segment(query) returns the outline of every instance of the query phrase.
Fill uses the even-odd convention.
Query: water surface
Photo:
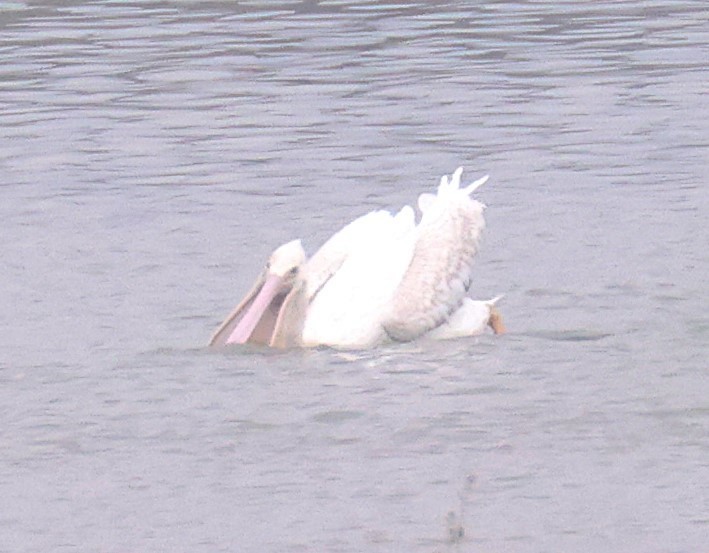
[[[709,467],[707,354],[709,113],[706,61],[709,57],[709,20],[703,2],[340,2],[0,2],[0,218],[1,385],[0,551],[417,551],[559,551],[694,552],[705,547],[709,526]],[[470,180],[491,173],[478,197],[487,204],[488,227],[472,286],[476,298],[506,294],[501,306],[510,334],[449,342],[396,345],[365,352],[206,351],[209,335],[254,278],[273,247],[298,236],[311,252],[342,225],[372,208],[400,208],[461,164]]]

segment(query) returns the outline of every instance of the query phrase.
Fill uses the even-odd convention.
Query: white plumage
[[[487,176],[464,188],[460,187],[461,167],[451,177],[442,178],[436,194],[422,194],[417,201],[423,216],[417,225],[413,209],[407,205],[395,215],[383,210],[370,212],[347,225],[332,237],[306,263],[299,241],[280,248],[271,256],[270,267],[279,266],[278,275],[268,271],[261,278],[268,286],[257,284],[213,336],[211,345],[254,342],[277,346],[308,346],[325,345],[356,348],[370,347],[387,340],[408,341],[427,334],[435,338],[449,338],[479,333],[489,324],[496,332],[503,330],[494,306],[498,298],[485,302],[475,302],[466,297],[471,280],[472,265],[485,224],[483,213],[485,206],[471,197],[472,192],[487,180]],[[273,280],[282,279],[282,288],[277,288]],[[271,314],[261,319],[260,310]]]

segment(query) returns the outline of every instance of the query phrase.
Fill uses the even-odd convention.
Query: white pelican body
[[[423,216],[417,226],[413,210],[408,205],[394,216],[386,211],[373,211],[355,220],[333,236],[307,261],[299,239],[285,244],[273,252],[264,272],[253,288],[213,335],[209,345],[220,346],[235,343],[259,343],[276,347],[292,347],[325,345],[344,348],[367,348],[388,340],[407,341],[426,335],[439,339],[478,334],[489,325],[498,333],[504,330],[494,305],[498,298],[485,302],[474,301],[466,297],[471,278],[472,263],[485,225],[483,215],[484,205],[470,197],[471,193],[487,180],[486,176],[465,188],[460,187],[461,168],[449,180],[444,175],[436,195],[422,194],[418,203]]]

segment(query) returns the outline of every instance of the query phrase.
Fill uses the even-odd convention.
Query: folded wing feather
[[[473,259],[477,252],[481,235],[485,225],[483,214],[484,205],[470,198],[469,194],[487,179],[481,179],[465,189],[460,189],[460,169],[455,172],[451,181],[444,177],[434,198],[428,197],[418,200],[423,212],[422,218],[415,232],[415,243],[411,262],[396,290],[382,324],[388,336],[395,340],[406,341],[414,339],[444,323],[462,304],[470,284]]]

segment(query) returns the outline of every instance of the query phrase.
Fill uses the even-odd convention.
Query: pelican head
[[[302,274],[306,259],[300,240],[293,240],[277,248],[271,255],[264,269],[251,289],[213,335],[209,345],[216,346],[251,343],[282,347],[298,345],[307,306],[304,291],[304,280]]]

